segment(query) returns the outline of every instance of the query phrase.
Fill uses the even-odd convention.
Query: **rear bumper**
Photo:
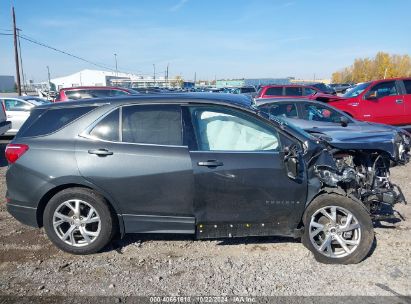
[[[35,208],[23,206],[16,205],[12,203],[7,203],[6,205],[8,213],[10,214],[16,219],[23,224],[34,227],[40,227],[38,226],[37,217],[37,208]]]
[[[0,135],[2,135],[6,133],[7,131],[11,129],[11,122],[9,121],[2,121],[4,122],[0,122]]]

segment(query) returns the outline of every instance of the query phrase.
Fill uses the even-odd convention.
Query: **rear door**
[[[378,83],[373,86],[363,95],[363,99],[361,102],[361,111],[363,114],[363,120],[369,121],[394,125],[399,125],[403,124],[404,118],[404,102],[402,93],[398,82],[394,81],[384,81]]]
[[[193,181],[191,161],[187,146],[183,146],[182,137],[181,110],[179,105],[128,105],[114,110],[108,114],[83,134],[76,146],[76,156],[80,172],[87,179],[110,196],[119,207],[119,211],[123,216],[126,232],[194,233],[193,200]]]
[[[291,235],[303,212],[307,186],[303,173],[296,181],[288,178],[283,159],[284,155],[281,151],[280,135],[275,128],[256,117],[239,110],[235,110],[222,106],[203,106],[199,105],[186,108],[186,119],[190,121],[186,125],[186,134],[191,134],[189,143],[195,183],[194,210],[198,226],[197,233],[198,238],[256,235],[269,235],[276,234]]]

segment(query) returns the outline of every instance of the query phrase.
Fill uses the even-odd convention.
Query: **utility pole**
[[[17,34],[16,21],[14,7],[13,5],[12,10],[13,27],[14,41],[15,61],[16,71],[17,91],[18,95],[21,96],[21,86],[20,75],[19,58],[18,49],[17,38]]]
[[[386,67],[385,70],[384,75],[384,79],[386,79],[386,76],[388,67]]]
[[[153,65],[153,74],[154,86],[156,86],[156,68],[154,63]]]
[[[118,54],[114,53],[115,61],[116,76],[117,78],[118,76],[118,70],[117,59],[117,55]]]
[[[49,87],[49,91],[51,91],[51,84],[50,73],[49,66],[47,66],[48,78]]]
[[[195,71],[194,78],[194,87],[196,84],[196,73]]]

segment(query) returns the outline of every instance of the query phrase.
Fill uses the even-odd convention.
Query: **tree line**
[[[352,65],[332,74],[332,83],[356,83],[379,79],[401,77],[411,77],[411,59],[409,55],[393,55],[383,52],[378,52],[374,58],[357,58]]]

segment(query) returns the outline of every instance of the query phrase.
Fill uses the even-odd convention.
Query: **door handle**
[[[113,155],[113,152],[110,151],[106,149],[91,149],[93,150],[88,150],[89,155],[90,154],[94,154],[98,156],[104,156]]]
[[[397,98],[396,103],[399,104],[403,103],[403,100],[399,99],[398,100]]]
[[[200,166],[213,167],[223,166],[223,162],[222,162],[215,160],[210,160],[206,161],[201,161],[197,163],[199,167]]]

